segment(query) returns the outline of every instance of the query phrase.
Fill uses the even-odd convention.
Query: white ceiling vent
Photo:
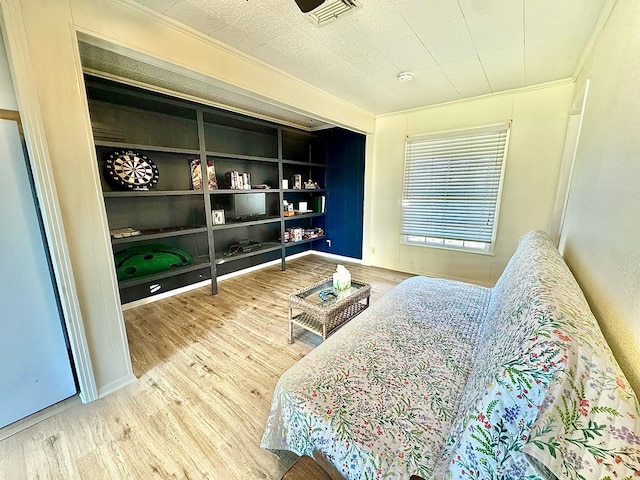
[[[310,12],[304,14],[304,16],[316,26],[320,26],[328,22],[349,11],[362,6],[357,0],[326,0]]]

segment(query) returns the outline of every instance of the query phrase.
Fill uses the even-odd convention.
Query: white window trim
[[[409,241],[408,239],[411,235],[400,235],[400,243],[404,245],[470,253],[482,255],[495,256],[495,248],[499,219],[506,167],[508,156],[508,150],[511,131],[511,121],[503,122],[482,125],[480,126],[446,130],[425,134],[411,135],[406,137],[404,169],[402,177],[403,181],[402,190],[404,198],[405,181],[407,165],[406,150],[406,142],[444,138],[451,138],[463,135],[467,133],[480,133],[492,131],[502,128],[506,128],[506,135],[500,176],[498,184],[499,186],[496,200],[493,226],[491,236],[491,240],[486,249],[479,249],[459,246],[431,243],[427,241],[423,243]],[[425,241],[429,237],[424,237]]]
[[[406,239],[407,235],[400,235],[400,243],[406,246],[421,248],[427,248],[441,250],[454,251],[489,256],[495,256],[495,242],[492,242],[487,249],[476,249],[462,246],[462,247],[451,245],[440,245],[427,242],[421,243],[409,241]]]

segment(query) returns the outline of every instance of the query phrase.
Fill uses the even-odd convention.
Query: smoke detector
[[[404,71],[406,72],[402,72],[398,73],[397,78],[400,83],[407,83],[412,81],[413,79],[413,74],[412,72]]]
[[[354,9],[362,6],[358,0],[296,0],[296,2],[306,18],[312,23],[317,26],[321,26]]]

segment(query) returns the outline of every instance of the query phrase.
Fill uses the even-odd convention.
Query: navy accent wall
[[[365,150],[365,135],[337,128],[321,133],[326,141],[326,214],[325,218],[326,238],[331,240],[331,248],[324,242],[317,242],[314,246],[314,250],[360,259],[362,258],[364,189]]]

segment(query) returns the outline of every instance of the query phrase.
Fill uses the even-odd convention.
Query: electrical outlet
[[[376,249],[375,247],[371,247],[371,254],[375,254],[376,253]]]
[[[412,269],[415,269],[417,266],[417,262],[415,260],[411,260],[410,264]]]
[[[331,248],[331,241],[330,239],[326,239],[326,243],[328,248]]]

